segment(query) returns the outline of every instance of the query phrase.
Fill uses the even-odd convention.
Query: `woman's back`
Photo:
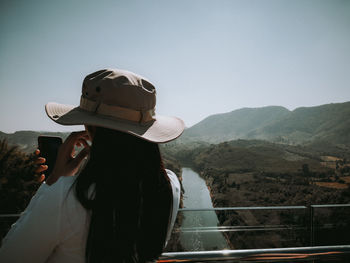
[[[92,213],[86,252],[86,256],[93,262],[97,262],[103,258],[113,258],[118,262],[130,262],[140,262],[153,259],[160,255],[165,243],[172,206],[172,194],[170,181],[164,169],[158,145],[135,137],[131,135],[105,128],[97,127],[93,137],[89,161],[76,180],[75,188],[78,199],[83,206]],[[86,194],[93,184],[95,187],[92,198]]]

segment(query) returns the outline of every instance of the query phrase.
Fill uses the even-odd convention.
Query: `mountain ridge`
[[[243,108],[226,113],[211,115],[200,122],[185,130],[184,135],[185,139],[190,140],[207,141],[213,143],[219,143],[225,141],[240,139],[259,139],[292,144],[309,143],[316,140],[319,141],[324,140],[336,143],[349,144],[350,140],[350,102],[333,103],[309,107],[300,107],[292,111],[280,106],[269,106],[257,108]]]

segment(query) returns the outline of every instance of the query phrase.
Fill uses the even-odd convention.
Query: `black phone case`
[[[46,179],[49,177],[54,167],[56,161],[58,150],[60,146],[62,143],[62,138],[53,136],[48,136],[42,135],[38,137],[38,144],[40,152],[40,156],[44,157],[46,160],[45,164],[48,165],[48,169],[44,172]]]

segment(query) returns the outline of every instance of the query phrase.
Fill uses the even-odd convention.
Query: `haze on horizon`
[[[68,128],[54,123],[45,114],[44,105],[50,101],[75,105],[79,104],[82,80],[85,75],[101,68],[123,68],[144,76],[153,82],[157,89],[157,114],[180,116],[188,127],[213,114],[226,112],[245,107],[259,107],[271,105],[280,105],[292,110],[298,107],[350,101],[350,1],[342,0],[276,1],[272,0],[227,0],[131,1],[52,1],[36,0],[32,1],[2,0],[0,4],[0,90],[0,131],[13,132],[18,130],[63,131],[82,128],[80,127]]]

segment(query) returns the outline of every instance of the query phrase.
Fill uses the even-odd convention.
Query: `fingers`
[[[48,169],[48,166],[43,164],[46,162],[46,159],[42,157],[39,157],[35,159],[34,162],[35,165],[40,165],[36,168],[35,173],[35,177],[37,182],[42,183],[45,179],[45,175],[41,173],[45,171]],[[40,155],[40,150],[38,149],[37,148],[34,152],[35,155],[38,156]]]
[[[79,132],[72,132],[67,138],[63,144],[59,148],[57,157],[55,165],[50,175],[46,181],[46,183],[50,185],[54,183],[62,176],[71,176],[75,175],[85,157],[89,154],[90,150],[89,144],[88,144],[86,139],[88,135],[86,131],[81,131]],[[74,155],[76,146],[83,146],[84,148],[76,156]]]
[[[66,141],[71,142],[75,141],[79,138],[81,138],[87,136],[88,136],[87,131],[79,131],[77,132],[73,132],[67,137]]]
[[[44,164],[46,161],[47,160],[43,157],[39,157],[33,162],[36,164]]]
[[[89,146],[86,140],[82,138],[79,138],[76,144],[76,145],[80,147],[80,146],[89,147]]]
[[[76,147],[83,147],[87,148],[85,147],[90,147],[86,140],[82,138],[77,138],[79,139],[75,142],[75,146],[76,146],[75,148],[74,146],[71,152],[71,158],[75,158],[76,157]],[[79,149],[78,152],[80,151]]]
[[[84,159],[86,157],[87,157],[90,151],[90,147],[88,146],[81,150],[79,154],[72,160],[72,166],[75,167],[79,167],[81,163]]]
[[[92,141],[89,134],[87,132],[87,134],[82,136],[85,140],[90,141]]]
[[[64,146],[64,150],[62,150],[72,158],[75,154],[75,151],[74,146],[77,145],[78,140],[80,145],[83,144],[84,146],[86,141],[84,139],[87,135],[87,131],[80,131],[78,132],[73,132],[68,136],[66,140],[62,146]],[[84,142],[81,141],[84,140]]]
[[[35,171],[36,174],[40,174],[48,169],[48,166],[46,165],[40,165]]]
[[[39,184],[40,183],[44,181],[45,179],[45,175],[43,174],[41,174],[38,179]]]

